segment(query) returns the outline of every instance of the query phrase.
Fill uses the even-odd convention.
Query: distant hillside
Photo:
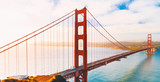
[[[121,42],[121,44],[122,44],[129,48],[129,49],[133,49],[133,50],[142,48],[147,47],[147,42]],[[105,43],[107,44],[101,43],[96,43],[97,45],[97,47],[102,47],[103,46],[116,49],[121,49],[119,48],[113,44],[111,43]],[[160,47],[160,42],[158,42],[154,41],[153,43],[152,41],[152,46],[159,47]],[[120,46],[118,43],[114,43],[116,44]],[[124,49],[126,48],[121,47]]]

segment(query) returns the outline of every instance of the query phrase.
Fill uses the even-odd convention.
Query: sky
[[[0,0],[0,46],[1,46],[12,41],[25,35],[41,27],[58,18],[75,9],[80,9],[86,6],[90,11],[107,30],[116,38],[120,41],[143,41],[147,40],[147,34],[150,33],[153,35],[153,40],[156,41],[160,41],[160,0]]]

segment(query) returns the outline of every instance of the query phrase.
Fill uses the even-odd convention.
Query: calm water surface
[[[156,51],[154,55],[153,56],[149,56],[145,55],[145,52],[140,52],[133,55],[129,56],[125,59],[121,59],[121,61],[117,61],[109,64],[105,66],[99,68],[90,72],[89,71],[88,80],[90,82],[103,82],[110,81],[114,82],[114,81],[131,82],[160,82],[160,51]]]
[[[128,58],[122,59],[120,60],[122,61],[116,61],[101,67],[89,72],[88,77],[88,82],[160,82],[160,51],[156,51],[154,55],[153,56],[149,56],[145,55],[147,53],[145,52],[140,52],[127,57]],[[73,81],[73,80],[74,79],[70,80]]]

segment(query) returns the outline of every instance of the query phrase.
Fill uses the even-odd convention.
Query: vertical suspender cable
[[[59,72],[60,70],[60,61],[61,63],[60,59],[60,55],[61,53],[60,49],[61,43],[60,45],[61,35],[61,28],[59,23],[59,37],[60,35],[59,40],[59,53],[58,58],[59,56],[58,60],[59,59],[58,63],[59,67]]]
[[[105,58],[105,54],[106,46],[106,42],[104,38],[104,56]]]
[[[23,52],[26,53],[23,55],[27,55],[26,56],[25,60],[26,58],[26,62],[24,61],[26,64],[26,72],[28,76],[29,72],[29,60],[28,62],[29,58],[29,46],[30,48],[28,41],[30,39],[34,37],[35,37],[35,45],[34,43],[35,47],[35,53],[34,51],[35,57],[35,62],[34,60],[35,66],[35,75],[36,73],[36,67],[37,69],[36,65],[37,67],[36,62],[37,62],[36,57],[37,52],[36,51],[36,35],[41,34],[39,33],[43,33],[43,37],[40,38],[42,39],[41,42],[42,40],[41,44],[42,42],[41,46],[42,44],[41,48],[42,46],[41,51],[42,52],[41,55],[42,53],[44,57],[44,70],[45,72],[45,50],[44,37],[44,33],[43,32],[47,30],[48,30],[48,28],[30,37],[28,37],[28,35],[24,37],[24,40],[20,42],[19,42],[16,44],[2,51],[2,52],[6,52],[4,51],[8,50],[8,75],[10,70],[9,65],[10,67],[9,62],[10,64],[9,55],[9,49],[16,46],[16,74],[18,71],[18,61],[19,63],[18,58],[19,52],[18,45],[24,42],[24,48],[25,48],[27,49]],[[68,58],[69,56],[69,41],[68,43]],[[12,43],[19,41],[21,39],[19,39],[13,42]],[[68,35],[68,42],[69,40],[69,34]],[[43,60],[41,59],[41,62],[43,62]],[[68,27],[68,31],[69,33],[69,28]],[[36,33],[34,32],[30,34]],[[26,45],[25,47],[25,43],[26,41]],[[69,68],[69,64],[68,62],[68,66]],[[51,54],[49,52],[47,53]],[[3,62],[5,63],[6,61]],[[48,63],[49,65],[49,60]],[[8,45],[10,45],[9,43]],[[48,49],[49,50],[49,46]],[[5,59],[5,57],[3,58]],[[42,59],[43,57],[41,57]],[[69,27],[69,24],[68,25]],[[49,35],[48,36],[49,38]],[[49,42],[49,39],[48,40]],[[60,52],[60,49],[59,50]],[[69,58],[68,59],[69,61]]]
[[[94,32],[94,62],[95,60],[95,49],[96,51],[95,46],[95,29]]]
[[[36,43],[36,35],[34,38],[34,56],[35,54],[34,58],[35,68],[35,75],[37,75],[37,56]]]
[[[58,26],[57,29],[56,34],[57,38],[56,36],[57,42],[56,46],[57,50],[57,54],[56,52],[57,58],[57,62],[56,60],[57,64],[57,73],[58,71],[58,45],[59,47],[58,42],[58,38],[59,38],[57,34],[58,30]]]
[[[69,17],[68,19],[68,70],[69,68]]]
[[[95,60],[97,60],[97,54],[96,56],[97,52],[96,54],[97,50],[97,44],[96,40],[97,42],[96,38],[97,34],[95,31]]]
[[[61,27],[59,23],[59,37],[60,35],[59,40],[59,59],[58,63],[59,67],[59,72],[61,68],[61,62],[60,64],[61,60],[61,57],[60,59],[61,55],[61,34],[62,36],[61,31]]]
[[[104,58],[106,58],[106,54],[105,54],[107,47],[107,41],[105,41],[105,47]]]
[[[49,44],[50,48],[50,68],[51,68],[50,72],[52,73],[53,72],[52,69],[53,71],[52,64],[52,27],[50,30],[50,46]]]
[[[95,43],[94,45],[94,32],[95,34],[94,29],[92,29],[92,54],[93,60],[92,60],[94,63],[94,51],[95,53],[94,47]],[[93,28],[92,25],[91,28]]]
[[[18,68],[17,66],[18,73],[19,75],[19,45],[17,45],[18,49],[17,53],[18,51],[17,56],[18,56],[17,58],[17,62]]]
[[[54,41],[57,41],[55,40],[54,40],[55,32],[54,31],[54,27],[52,31],[53,35],[52,40],[52,45],[53,49],[52,52],[53,50],[52,55],[52,60],[53,58],[52,62],[54,62],[53,72],[54,71],[55,72],[56,67],[55,69],[56,65],[55,60],[55,45]],[[52,65],[53,67],[53,64]]]
[[[45,59],[46,61],[45,54],[45,43],[44,39],[45,37],[44,36],[45,32],[42,33],[43,37],[42,35],[43,39],[43,47],[42,45],[43,51],[43,58],[44,62],[43,63],[44,69],[43,73],[45,74],[46,73],[45,70],[45,65],[46,67],[45,62],[46,64]],[[42,70],[43,70],[43,69],[42,68]]]
[[[49,37],[50,33],[50,29],[47,33],[48,34],[47,38],[48,42],[47,43],[47,49],[48,47],[47,51],[48,49],[47,53],[48,51],[47,55],[48,65],[47,63],[48,67],[47,65],[48,69],[48,73],[49,75],[50,67],[50,61],[49,63],[50,59],[50,44],[49,39],[50,41]]]
[[[60,53],[61,51],[60,56],[60,68],[62,72],[63,68],[63,65],[62,67],[63,63],[63,50],[62,52],[63,48],[63,23],[62,25],[63,21],[60,25],[61,30],[60,31],[61,35],[60,38],[61,36],[60,43],[61,47],[60,48]]]
[[[8,52],[8,75],[9,77],[10,69],[10,64],[9,66],[10,62],[9,53],[9,49]]]
[[[103,40],[103,51],[102,58],[104,55],[104,37]]]
[[[18,64],[17,66],[17,45],[16,48],[16,76],[17,74],[17,70],[18,72],[17,68]]]
[[[4,51],[4,75],[6,78],[6,53]]]
[[[89,13],[93,18],[103,29],[111,38],[112,36],[112,40],[113,38],[119,45],[124,46],[121,48],[125,47],[123,48],[130,49],[121,43],[110,34],[102,25],[103,24],[99,24],[101,23],[93,16],[89,10],[87,10]]]
[[[91,36],[91,62],[93,62],[93,57],[92,59],[93,55],[93,40],[92,36],[93,38],[92,28],[90,24],[89,23],[90,27],[91,32],[90,30]]]
[[[103,53],[105,56],[105,48],[106,50],[105,43],[105,39],[103,40],[104,42],[104,53]]]
[[[89,47],[88,49],[90,49],[91,46],[90,41],[91,43],[91,39],[90,35],[91,37],[90,29],[88,23],[87,24],[87,39],[88,37],[87,42],[88,45],[86,46]],[[90,62],[91,58],[91,52],[89,52],[88,56],[87,54],[88,58],[87,56],[88,60],[87,63]],[[88,20],[88,17],[87,18],[86,20]],[[88,14],[86,15],[88,16]]]
[[[72,68],[74,65],[73,61],[74,63],[74,30],[73,26],[74,20],[73,22],[74,19],[72,15]]]
[[[58,73],[60,70],[60,38],[59,36],[58,39]],[[60,25],[58,25],[58,35],[60,36]]]
[[[27,40],[26,41],[26,73],[28,76],[28,40]],[[27,38],[26,36],[26,40]]]
[[[43,44],[42,32],[41,34],[41,74],[43,74],[43,68],[42,68],[43,66],[42,62],[43,64],[43,56],[42,58],[43,50],[42,45],[43,47],[42,43]]]
[[[95,40],[96,38],[95,37],[96,33],[94,31],[94,50],[95,48],[94,53],[94,61],[96,61],[96,56],[95,51],[96,53],[96,44]]]
[[[104,48],[105,50],[104,44],[105,46],[104,41],[104,37],[103,40],[103,54],[102,54],[104,58]]]
[[[97,43],[98,44],[96,36],[97,36],[97,33],[95,33],[95,50],[96,48],[95,53],[95,59],[97,60],[98,59],[97,54],[97,49],[98,51],[97,47]],[[96,22],[95,25],[96,27]]]
[[[60,50],[61,44],[60,45],[61,35],[61,27],[59,23],[58,27],[59,31],[58,29],[58,36],[59,34],[58,41],[58,46],[59,44],[58,49],[58,72],[60,72],[60,68],[61,64],[59,63],[61,62],[60,59],[61,54],[60,56],[61,52]]]
[[[65,64],[64,60],[64,22],[62,22],[62,32],[63,30],[62,35],[62,39],[63,43],[62,46],[63,44],[62,48],[63,47],[62,51],[63,49],[63,51],[62,55],[63,53],[62,57],[63,55],[62,59],[63,57],[62,62],[63,60],[62,67],[64,71],[64,62]]]

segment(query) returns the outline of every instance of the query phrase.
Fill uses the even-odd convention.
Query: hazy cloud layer
[[[159,24],[160,18],[160,0],[0,0],[0,31],[0,37],[2,41],[3,39],[2,43],[7,43],[30,32],[42,26],[71,11],[76,8],[80,9],[84,7],[85,6],[91,11],[102,24],[106,26],[105,28],[118,39],[123,40],[121,41],[134,40],[143,40],[147,38],[146,34],[151,33],[156,34],[152,36],[154,36],[154,40],[160,40],[159,35],[160,37],[160,22]],[[12,35],[14,37],[9,37]]]

